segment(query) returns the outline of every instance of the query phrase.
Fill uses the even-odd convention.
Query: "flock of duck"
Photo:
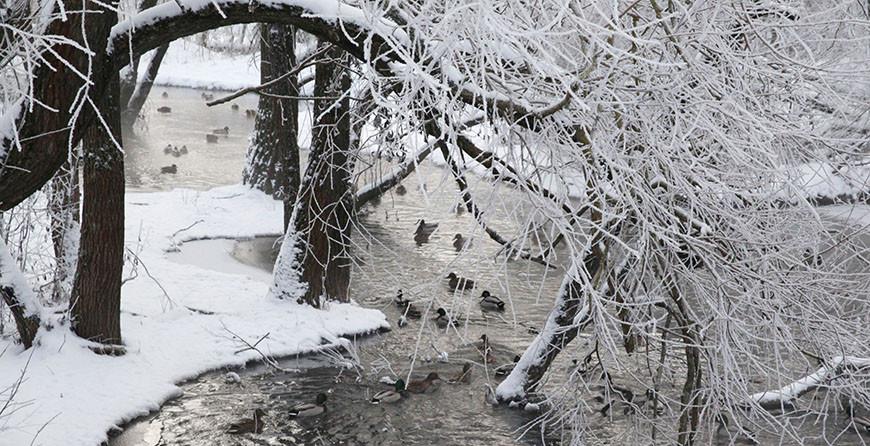
[[[215,144],[220,141],[219,137],[229,138],[230,129],[227,125],[222,128],[214,129],[209,133],[206,134],[206,143]],[[164,149],[164,154],[176,157],[180,157],[189,153],[187,146],[183,144],[180,148],[169,143]],[[175,163],[170,165],[161,167],[161,174],[178,174],[178,167]],[[172,112],[171,106],[162,106],[157,108],[157,112],[163,114],[168,114]],[[214,94],[202,92],[201,96],[203,100],[210,101],[214,99]],[[256,117],[256,110],[248,109],[245,112],[247,118],[252,119]],[[239,104],[231,104],[231,108],[234,112],[239,110]],[[168,92],[164,91],[160,96],[165,99],[169,97]]]
[[[424,379],[412,380],[406,383],[402,378],[398,378],[391,384],[392,388],[378,392],[370,398],[369,403],[379,405],[396,403],[406,398],[411,394],[430,394],[436,392],[445,381],[437,372],[429,372]],[[260,408],[255,408],[252,418],[244,418],[227,426],[227,432],[231,434],[262,433],[265,425],[266,412]],[[292,419],[315,417],[327,411],[327,394],[321,392],[315,398],[313,402],[304,403],[294,406],[287,412],[287,416]],[[471,375],[473,364],[469,361],[464,364],[462,370],[445,382],[451,384],[469,384],[471,380]],[[477,348],[487,363],[493,362],[492,350],[487,335],[482,334]],[[504,364],[494,369],[495,376],[506,376],[521,358],[517,354],[511,363]],[[231,372],[226,374],[226,382],[238,384],[241,380],[237,373]]]

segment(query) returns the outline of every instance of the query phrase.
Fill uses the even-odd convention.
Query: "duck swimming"
[[[227,126],[223,127],[225,128],[214,129],[212,132],[213,134],[218,135],[225,135],[225,136],[229,134],[229,127]]]
[[[462,234],[457,233],[453,238],[453,246],[457,252],[463,249],[471,246],[471,241],[463,237]]]
[[[156,109],[158,113],[166,114],[171,113],[172,110],[171,107],[166,106],[162,106]]]
[[[161,167],[161,174],[176,174],[177,172],[177,165],[173,164],[171,166],[167,166]]]
[[[220,140],[218,140],[218,136],[213,134],[206,134],[206,142],[209,143],[216,143]]]
[[[503,311],[505,307],[505,302],[496,296],[492,295],[489,291],[484,290],[481,295],[481,299],[479,303],[482,309],[492,310]]]
[[[326,409],[325,404],[327,400],[327,395],[324,393],[318,393],[315,403],[305,403],[295,406],[290,410],[289,415],[292,418],[302,418],[314,416],[322,414]]]
[[[447,276],[448,281],[448,285],[451,290],[460,290],[473,289],[475,286],[475,282],[472,280],[458,276],[455,272],[450,272]]]
[[[259,434],[263,432],[265,412],[258,407],[254,412],[253,418],[246,418],[230,424],[227,432],[233,434],[254,433]]]
[[[423,316],[420,310],[415,307],[409,302],[404,306],[403,315],[404,317],[412,319],[419,319]]]
[[[405,186],[400,184],[396,186],[395,190],[396,194],[402,196],[406,194],[407,192],[407,190]]]
[[[169,154],[173,152],[173,146],[170,144],[168,144],[163,150],[164,154]]]
[[[504,364],[496,368],[494,371],[495,376],[505,376],[509,374],[514,368],[519,361],[521,356],[516,355],[511,363]]]
[[[381,391],[374,395],[371,400],[372,404],[394,403],[400,401],[406,392],[405,387],[405,382],[401,378],[396,380],[394,389]]]
[[[436,325],[440,328],[445,328],[450,325],[456,325],[455,321],[449,317],[445,309],[443,308],[438,308],[436,311],[437,316],[433,319]]]
[[[402,307],[403,307],[407,306],[410,302],[409,300],[404,298],[402,289],[399,289],[395,298],[394,297],[394,302],[397,306]]]
[[[417,394],[430,393],[437,389],[437,385],[441,380],[438,374],[434,372],[432,372],[427,375],[425,379],[421,380],[412,381],[407,384],[406,391]]]
[[[471,362],[466,362],[463,366],[463,370],[448,382],[456,384],[461,383],[465,383],[465,384],[469,383],[471,378],[472,364]]]

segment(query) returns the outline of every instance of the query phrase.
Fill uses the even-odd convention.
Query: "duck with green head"
[[[373,404],[385,404],[394,403],[400,401],[405,393],[406,393],[404,380],[400,378],[395,381],[394,389],[386,390],[379,392],[372,397],[371,402]]]
[[[324,413],[326,409],[325,404],[327,400],[327,396],[324,392],[317,395],[315,403],[305,403],[295,406],[290,410],[289,415],[292,418],[302,418],[314,416]]]

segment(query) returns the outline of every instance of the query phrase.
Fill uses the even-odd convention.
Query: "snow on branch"
[[[847,370],[851,370],[870,368],[870,358],[863,358],[847,356],[837,356],[828,364],[824,364],[815,372],[776,390],[766,391],[753,394],[749,397],[750,401],[768,410],[791,406],[796,399],[809,392],[843,375]]]

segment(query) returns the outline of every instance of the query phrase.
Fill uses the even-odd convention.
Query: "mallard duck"
[[[163,149],[164,154],[168,154],[172,153],[173,149],[173,145],[169,144]]]
[[[168,92],[167,91],[163,91],[161,95],[163,99],[164,98],[168,98],[169,96]]]
[[[265,413],[262,409],[258,408],[253,411],[254,413],[253,418],[245,418],[229,425],[228,429],[228,433],[235,434],[254,433],[259,434],[263,432]]]
[[[301,418],[314,416],[322,414],[326,410],[325,403],[327,400],[327,395],[324,393],[318,393],[315,403],[305,403],[295,406],[290,410],[289,415],[292,418]]]
[[[481,342],[478,348],[484,359],[487,364],[491,364],[495,362],[495,358],[492,354],[492,348],[490,344],[488,336],[486,334],[482,334],[480,338],[479,338]]]
[[[430,393],[437,389],[437,383],[441,381],[439,376],[436,372],[432,372],[427,375],[425,379],[412,381],[407,384],[406,389],[409,392],[419,394],[426,393]]]
[[[445,328],[450,325],[454,325],[454,321],[450,318],[444,308],[438,308],[436,311],[437,316],[433,319],[436,325],[440,328]]]
[[[245,112],[246,118],[251,119],[256,118],[257,113],[256,110],[250,109],[246,109]]]
[[[225,135],[225,136],[229,134],[229,127],[227,126],[223,127],[225,128],[221,128],[212,130],[212,133],[216,135]]]
[[[465,383],[465,384],[469,383],[471,378],[472,364],[471,362],[466,362],[463,366],[462,371],[460,372],[453,378],[448,382],[452,383]]]
[[[505,302],[496,296],[492,295],[489,291],[484,290],[481,295],[481,299],[479,303],[483,309],[503,311],[505,307]]]
[[[171,107],[166,106],[162,106],[156,109],[158,113],[166,114],[171,113],[172,110]]]
[[[417,222],[417,226],[415,230],[415,234],[426,233],[430,234],[436,230],[439,224],[437,223],[428,223],[423,219],[419,219]]]
[[[475,282],[472,280],[458,276],[455,272],[450,272],[447,276],[448,281],[448,285],[451,290],[460,290],[473,289],[475,286]]]
[[[231,105],[231,110],[236,111],[240,110],[239,109],[239,105],[234,103],[234,104]]]
[[[172,151],[172,156],[175,157],[179,157],[182,155],[178,147],[177,146],[173,146]]]
[[[206,134],[206,142],[209,143],[218,143],[219,140],[217,135],[211,134]]]
[[[179,149],[179,153],[182,154],[186,154],[188,153],[188,149],[187,149],[186,145],[184,145]]]
[[[401,378],[396,380],[394,389],[386,390],[379,392],[372,397],[371,402],[373,404],[394,403],[401,400],[405,391],[405,382]]]
[[[494,371],[494,376],[505,376],[509,374],[514,368],[519,361],[521,356],[516,355],[511,363],[504,364],[498,367]]]
[[[202,98],[207,101],[210,101],[214,99],[214,95],[210,93],[206,93],[205,92],[201,93],[201,95]]]
[[[404,298],[402,289],[398,289],[396,297],[394,298],[394,302],[397,306],[402,307],[403,307],[407,306],[410,302],[410,301]]]
[[[457,252],[463,249],[471,246],[470,240],[463,237],[462,234],[457,233],[453,238],[453,246]]]
[[[403,316],[412,319],[419,319],[422,317],[422,313],[415,307],[409,302],[405,306],[403,312]]]
[[[402,196],[406,194],[407,192],[406,188],[404,185],[400,184],[396,186],[395,190],[396,194]]]
[[[177,165],[175,164],[170,165],[172,166],[167,166],[161,167],[161,174],[176,174],[177,172]]]

